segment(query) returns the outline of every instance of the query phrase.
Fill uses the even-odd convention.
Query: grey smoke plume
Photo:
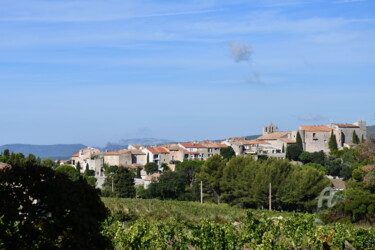
[[[249,61],[250,59],[250,57],[253,52],[253,51],[250,45],[236,41],[230,43],[230,49],[231,55],[234,60],[236,63],[240,63],[242,61]]]

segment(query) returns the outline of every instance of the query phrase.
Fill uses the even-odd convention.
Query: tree
[[[225,162],[220,155],[213,155],[213,156],[207,159],[204,163],[201,168],[201,172],[197,174],[197,179],[203,181],[203,184],[207,187],[208,191],[216,201],[219,205],[220,201],[220,199],[221,191],[220,182],[225,164]]]
[[[1,220],[0,231],[2,246],[6,249],[55,249],[59,248],[66,249],[76,248],[85,249],[106,249],[110,243],[100,232],[102,223],[108,215],[108,211],[100,199],[98,191],[81,181],[72,181],[64,174],[47,167],[43,167],[32,162],[25,162],[22,164],[4,168],[0,170],[0,216]],[[22,162],[25,158],[20,158],[18,162]]]
[[[109,193],[114,197],[129,198],[133,198],[135,197],[135,193],[134,180],[135,174],[128,169],[123,167],[118,167],[115,173],[111,176],[111,175],[107,176],[103,185],[103,189],[105,189],[105,192]],[[113,185],[113,193],[112,190],[112,183]]]
[[[146,192],[147,192],[150,198],[157,198],[165,200],[166,199],[173,199],[184,200],[185,195],[186,179],[185,173],[182,171],[177,171],[173,172],[169,171],[164,173],[160,176],[159,180],[150,184]]]
[[[352,137],[352,142],[356,144],[359,144],[360,143],[360,139],[359,139],[358,135],[357,135],[355,130],[353,130]]]
[[[175,171],[181,171],[185,173],[187,184],[191,189],[196,180],[196,174],[199,173],[204,162],[205,161],[191,160],[185,160],[185,161],[178,163],[175,168]]]
[[[48,158],[44,159],[43,159],[41,163],[42,166],[47,167],[53,168],[57,166],[57,165],[52,159]]]
[[[288,146],[287,147],[286,154],[286,158],[290,160],[299,160],[299,157],[302,152],[301,147],[296,144],[292,144]]]
[[[79,160],[76,165],[76,168],[79,173],[80,173],[81,167]]]
[[[169,164],[163,163],[162,162],[161,167],[162,171],[169,171],[170,169],[168,165]]]
[[[158,165],[156,163],[152,162],[145,164],[144,168],[147,173],[147,174],[151,174],[156,173],[160,170],[158,170]]]
[[[136,170],[136,178],[141,178],[141,167],[138,166]]]
[[[225,159],[229,159],[233,157],[234,155],[235,157],[235,152],[232,147],[228,147],[224,148],[220,148],[220,155]]]
[[[331,185],[329,179],[325,177],[325,173],[316,169],[317,168],[306,166],[294,166],[293,167],[288,175],[277,191],[276,195],[279,197],[282,208],[286,210],[308,211],[311,212],[316,209],[317,203],[315,199],[323,189]]]
[[[77,181],[79,178],[79,173],[76,168],[73,167],[69,165],[62,165],[60,166],[55,168],[55,172],[56,171],[65,175],[71,180],[73,181]]]
[[[303,150],[303,145],[301,136],[298,130],[296,137],[296,144],[298,148],[299,148],[302,153]]]
[[[338,147],[336,137],[334,133],[332,132],[334,131],[331,131],[331,135],[329,141],[329,146],[328,144],[330,151],[334,151],[338,149]]]

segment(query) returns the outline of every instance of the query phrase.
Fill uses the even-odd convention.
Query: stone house
[[[159,171],[161,168],[161,164],[163,163],[168,164],[170,160],[169,157],[169,151],[167,148],[159,147],[161,148],[147,147],[142,150],[146,155],[146,160],[147,162],[147,157],[149,162],[153,162],[157,164],[159,167]]]
[[[228,145],[221,143],[215,142],[211,142],[207,141],[200,144],[203,146],[207,149],[207,155],[204,156],[204,160],[205,160],[210,157],[216,154],[220,154],[220,149],[223,148],[227,148],[228,146]]]
[[[322,150],[325,152],[329,152],[329,140],[332,132],[336,136],[336,140],[338,147],[338,149],[342,149],[343,147],[352,145],[353,141],[353,131],[355,131],[359,139],[367,140],[366,126],[366,122],[361,121],[350,124],[345,124],[333,123],[326,125],[302,126],[299,127],[299,130],[293,131],[292,135],[294,139],[298,131],[300,133],[303,144],[304,150],[308,152],[317,152]]]
[[[204,160],[206,156],[207,158],[208,152],[208,151],[206,147],[201,144],[197,143],[192,143],[188,142],[190,143],[179,143],[178,146],[186,150],[188,158],[186,159],[193,160]]]
[[[131,167],[132,163],[132,158],[131,151],[126,149],[122,149],[124,150],[120,150],[108,152],[104,152],[103,154],[104,164],[111,166]]]
[[[78,152],[72,155],[71,159],[71,166],[76,167],[79,161],[81,167],[80,171],[83,172],[86,170],[86,166],[88,166],[90,170],[98,171],[96,169],[100,169],[102,162],[99,158],[101,153],[99,149],[89,147],[82,149]]]

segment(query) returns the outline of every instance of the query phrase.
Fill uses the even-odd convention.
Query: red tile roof
[[[359,128],[359,126],[352,124],[332,124],[338,126],[340,128]]]
[[[147,150],[154,154],[165,154],[169,153],[169,150],[165,148],[157,148],[149,147],[145,149],[147,149]]]
[[[269,142],[257,140],[246,140],[241,142],[243,146],[244,145],[259,144],[270,144]]]
[[[291,133],[289,132],[273,132],[275,133],[267,134],[263,135],[257,138],[257,140],[276,140],[286,136]]]
[[[73,153],[72,157],[79,157],[79,152],[78,152],[74,154]]]
[[[117,155],[124,154],[132,151],[125,149],[122,150],[114,151],[106,152],[103,154],[108,155]]]
[[[131,152],[131,154],[136,155],[145,155],[145,153],[143,151],[139,150],[130,150]]]
[[[181,143],[179,144],[186,148],[204,148],[206,147],[201,144],[195,143]]]
[[[190,154],[195,155],[199,155],[201,153],[197,152],[187,152]]]
[[[323,125],[314,125],[312,126],[300,126],[300,129],[303,130],[310,132],[331,132],[332,129],[327,126]]]
[[[229,146],[226,145],[221,143],[209,142],[205,142],[207,143],[202,143],[201,145],[207,148],[225,148]]]
[[[296,141],[288,138],[280,138],[281,141],[292,144],[295,143],[296,143]]]

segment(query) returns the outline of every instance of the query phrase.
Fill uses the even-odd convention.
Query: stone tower
[[[276,132],[277,132],[278,128],[277,126],[272,124],[271,122],[268,126],[263,127],[263,135],[270,134]]]

